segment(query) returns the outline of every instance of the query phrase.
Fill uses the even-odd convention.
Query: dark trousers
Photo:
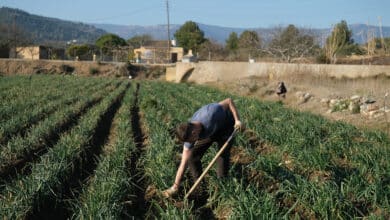
[[[215,142],[218,144],[218,151],[223,146],[233,131],[232,127],[223,132],[218,132],[218,134],[210,138],[198,140],[193,147],[191,156],[188,162],[189,169],[195,182],[203,172],[202,166],[201,159],[209,147]],[[232,145],[233,139],[232,139],[227,146],[224,151],[218,158],[216,162],[217,164],[217,176],[220,178],[227,176],[230,165],[230,150]]]

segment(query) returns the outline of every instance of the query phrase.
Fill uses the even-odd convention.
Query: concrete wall
[[[296,74],[309,74],[333,77],[340,78],[344,77],[351,78],[374,76],[380,74],[384,74],[390,77],[390,66],[374,65],[340,65],[318,64],[298,64],[276,63],[258,63],[236,62],[200,62],[196,63],[176,63],[176,82],[181,82],[184,75],[188,82],[189,81],[199,83],[218,81],[230,81],[251,76],[260,76],[274,78],[279,78],[285,76],[290,76]],[[189,72],[191,75],[187,76]]]

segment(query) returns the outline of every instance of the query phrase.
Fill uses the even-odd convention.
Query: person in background
[[[280,81],[278,84],[276,91],[276,95],[277,94],[279,98],[285,98],[286,96],[287,90],[285,85],[283,81]]]

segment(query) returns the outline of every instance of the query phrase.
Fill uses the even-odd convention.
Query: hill
[[[31,14],[21,10],[4,7],[0,8],[0,25],[7,28],[4,29],[12,29],[13,24],[25,33],[32,37],[33,42],[41,44],[64,44],[68,41],[75,39],[79,42],[84,43],[93,43],[102,35],[106,33],[106,31],[97,28],[92,25],[86,24],[79,22],[66,21],[54,18],[45,17]]]
[[[75,39],[81,43],[94,43],[98,37],[106,33],[114,33],[125,39],[128,39],[136,35],[146,34],[151,35],[154,39],[159,40],[167,39],[167,26],[164,24],[150,26],[128,25],[100,24],[87,24],[79,22],[67,21],[54,18],[45,17],[31,14],[22,10],[3,7],[0,10],[0,27],[8,27],[14,24],[32,37],[35,43],[46,44],[51,43],[64,44],[68,41]],[[199,23],[200,29],[204,31],[206,37],[222,44],[224,44],[230,33],[235,32],[239,34],[246,30],[253,30],[257,32],[265,42],[270,41],[274,32],[277,27],[265,28],[242,28],[224,27]],[[352,31],[355,42],[361,44],[367,42],[367,31],[372,32],[377,37],[381,36],[379,26],[370,26],[362,24],[353,24],[349,26]],[[331,31],[331,27],[326,29],[310,28],[302,28],[306,31],[309,31],[317,37],[322,44]],[[175,33],[180,28],[181,24],[170,24],[171,39]],[[384,37],[390,37],[390,27],[382,27],[382,33]],[[0,36],[5,32],[1,31]]]
[[[136,35],[149,34],[155,39],[167,39],[167,26],[165,25],[142,26],[132,25],[123,25],[101,24],[92,24],[95,26],[108,32],[116,34],[126,39],[130,38]],[[270,41],[276,28],[237,28],[216,26],[198,23],[198,25],[202,31],[204,31],[206,38],[212,39],[220,43],[224,44],[230,33],[235,32],[239,34],[246,30],[255,30],[262,38],[266,42]],[[367,31],[373,32],[376,37],[380,37],[380,28],[377,26],[369,26],[362,24],[353,24],[348,26],[352,31],[354,42],[361,44],[367,42]],[[332,28],[326,28],[322,29],[316,28],[302,28],[306,31],[310,32],[316,36],[317,36],[321,43],[331,32]],[[172,24],[170,27],[171,39],[175,32],[182,26],[177,24]],[[390,37],[390,27],[382,27],[382,32],[384,37]]]

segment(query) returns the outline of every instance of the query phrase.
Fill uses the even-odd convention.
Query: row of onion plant
[[[71,88],[67,88],[51,90],[47,91],[48,93],[53,95],[55,98],[51,100],[42,100],[45,102],[43,103],[32,98],[28,97],[24,97],[25,101],[30,101],[34,107],[30,108],[26,111],[21,112],[14,108],[14,115],[8,120],[0,124],[1,127],[0,132],[0,144],[5,143],[9,138],[18,133],[24,133],[25,130],[31,127],[35,124],[46,118],[52,114],[68,105],[71,105],[79,100],[84,95],[89,96],[92,94],[87,94],[84,92],[92,92],[96,91],[107,84],[103,81],[100,82],[100,84],[92,81],[87,83],[84,85],[78,85],[79,88],[72,86]],[[81,91],[80,86],[82,89]]]
[[[21,177],[6,186],[2,193],[0,203],[0,213],[7,219],[17,219],[24,218],[35,209],[39,210],[40,204],[48,201],[60,199],[62,194],[63,184],[69,181],[72,172],[74,172],[72,168],[75,161],[80,161],[83,154],[89,147],[90,142],[102,118],[111,107],[121,97],[128,87],[128,83],[123,83],[119,88],[109,94],[106,98],[102,100],[100,104],[94,107],[80,118],[78,125],[74,127],[71,131],[61,137],[55,146],[49,149],[47,153],[41,157],[38,163],[33,164],[30,175]]]
[[[107,84],[103,84],[96,87],[92,87],[76,95],[78,100],[74,105],[68,105],[64,104],[59,110],[31,128],[26,134],[25,136],[19,135],[13,136],[9,142],[0,148],[0,170],[13,164],[14,161],[27,157],[31,152],[35,152],[39,149],[45,148],[48,145],[53,142],[53,136],[59,136],[61,131],[67,126],[77,120],[80,115],[89,108],[98,102],[108,93],[114,90],[120,84],[113,84],[109,83]]]
[[[106,145],[100,158],[99,157],[98,165],[90,181],[88,186],[84,188],[79,200],[75,204],[75,218],[80,219],[118,219],[125,216],[130,217],[136,210],[127,211],[130,202],[125,199],[134,198],[135,187],[132,180],[133,176],[130,176],[129,165],[132,159],[132,155],[136,149],[134,141],[131,120],[131,109],[134,104],[135,97],[134,93],[134,89],[130,89],[125,95],[120,108],[114,119],[114,124],[117,124],[115,133],[116,137],[115,141],[112,145]],[[132,85],[132,88],[136,87]]]

